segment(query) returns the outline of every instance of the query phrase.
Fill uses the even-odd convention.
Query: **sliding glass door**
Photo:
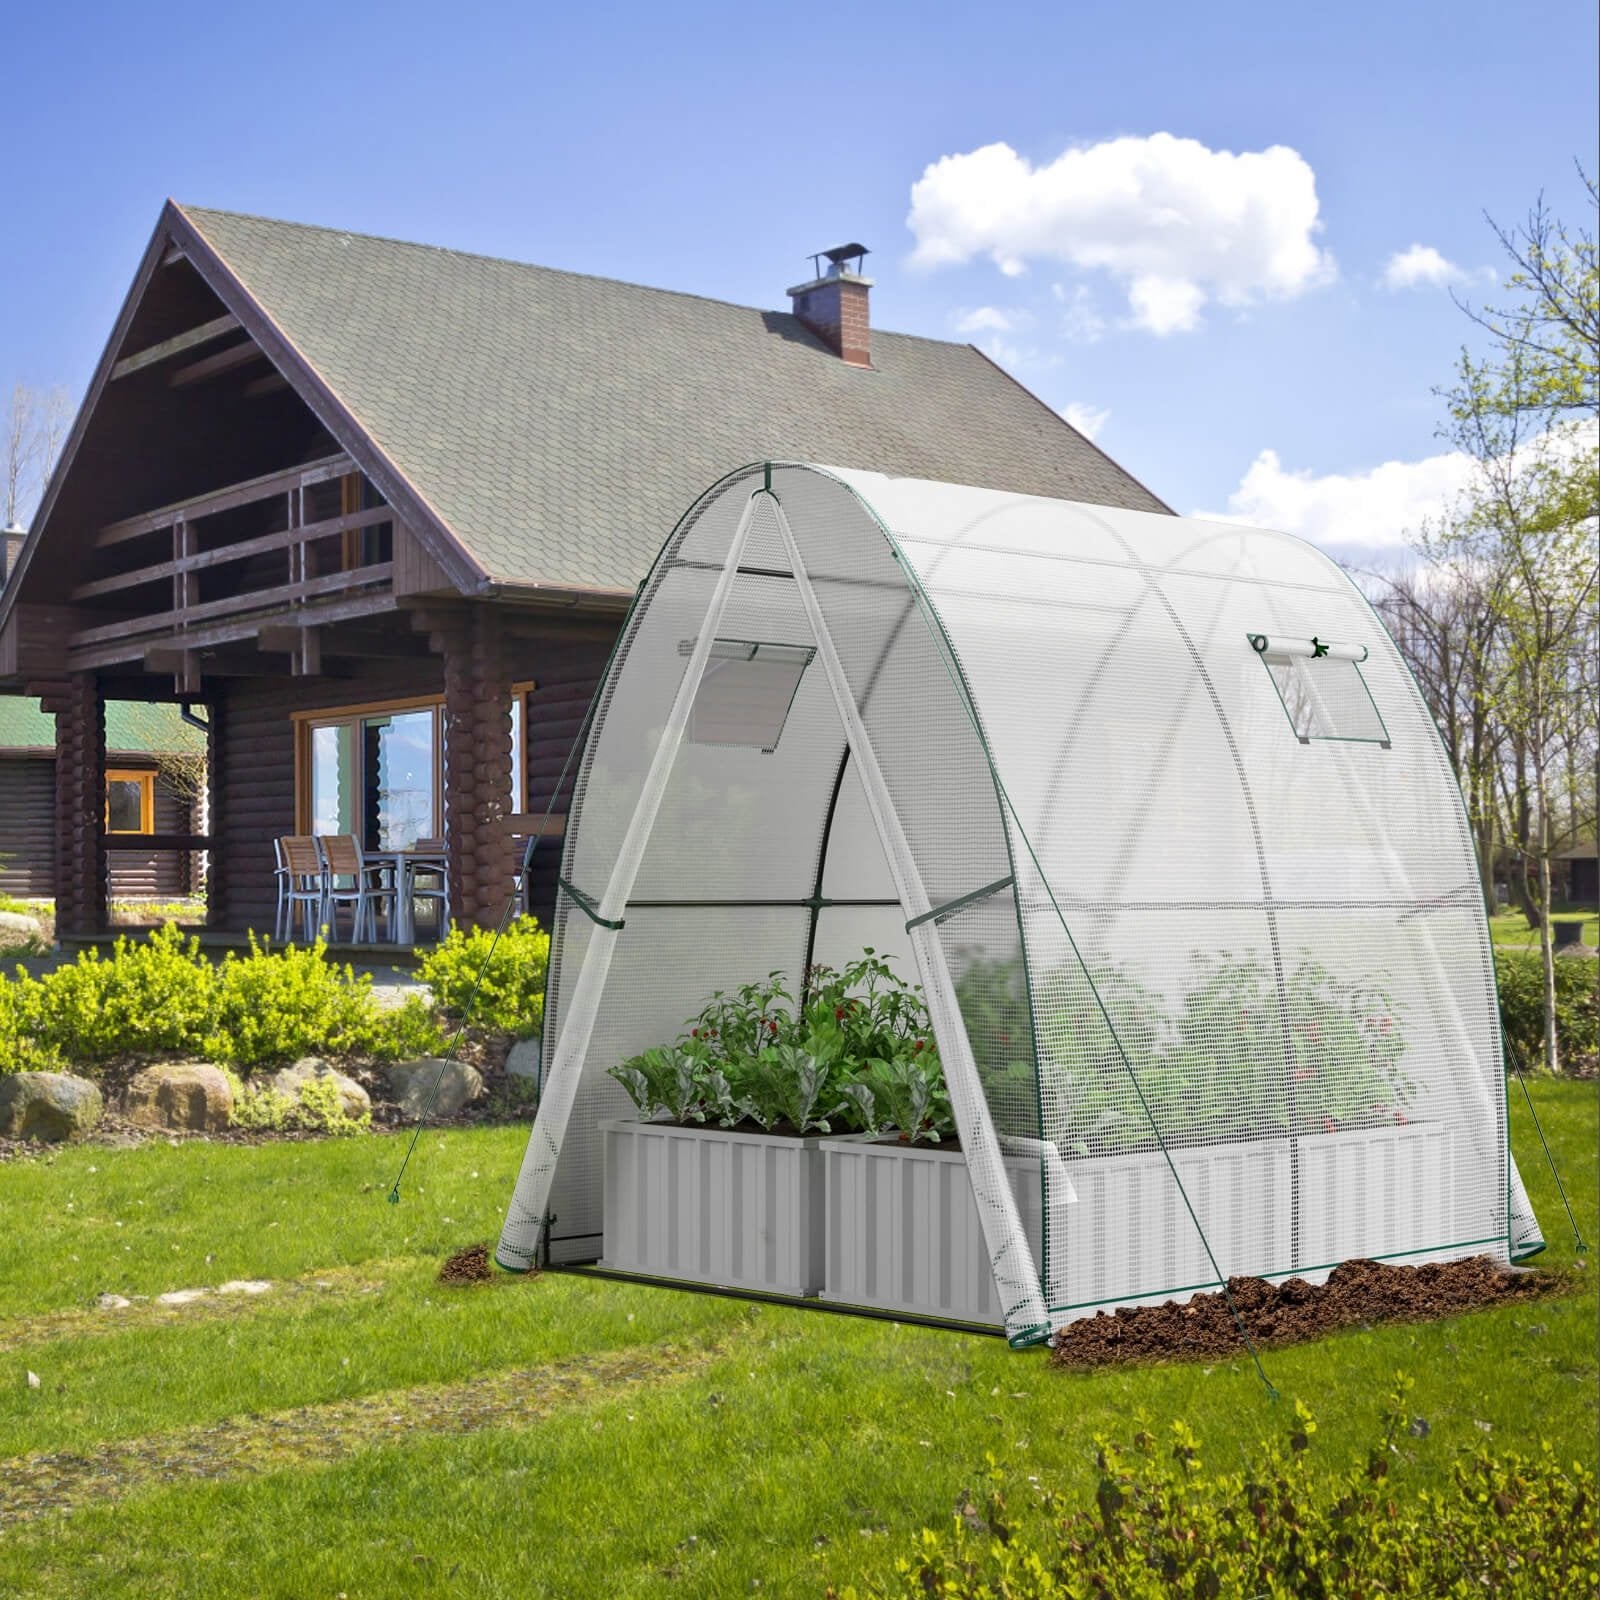
[[[418,840],[442,835],[442,715],[437,704],[396,709],[359,711],[307,720],[302,738],[306,811],[311,831],[319,835],[354,834],[368,850],[412,848]]]

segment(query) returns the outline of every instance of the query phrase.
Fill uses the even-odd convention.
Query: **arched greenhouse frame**
[[[1491,946],[1461,797],[1421,695],[1375,614],[1343,570],[1302,540],[1251,528],[819,466],[762,462],[709,488],[670,535],[637,598],[600,689],[573,790],[552,940],[539,1111],[496,1255],[503,1267],[593,1262],[617,1271],[1002,1329],[1019,1346],[1098,1309],[1187,1297],[1237,1275],[1316,1278],[1356,1256],[1411,1263],[1479,1254],[1518,1259],[1541,1244],[1511,1159]],[[890,954],[923,988],[959,1138],[954,1148],[863,1137],[794,1139],[641,1121],[608,1067],[673,1037],[707,995],[779,972],[801,993],[815,964],[839,966],[866,947]]]

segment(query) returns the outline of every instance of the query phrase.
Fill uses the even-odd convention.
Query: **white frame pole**
[[[1037,1272],[986,1103],[945,955],[934,923],[930,919],[908,930],[924,991],[983,1232],[1005,1314],[1006,1335],[1015,1342],[1031,1342],[1048,1334],[1050,1321]],[[901,903],[910,922],[927,915],[932,906],[788,520],[774,496],[778,526],[829,683]]]
[[[534,1263],[544,1227],[550,1192],[620,930],[606,924],[619,922],[631,895],[711,651],[714,639],[729,601],[757,503],[766,490],[754,491],[740,518],[605,889],[596,912],[597,927],[589,943],[545,1082],[535,1121],[495,1254],[498,1265],[523,1272]]]

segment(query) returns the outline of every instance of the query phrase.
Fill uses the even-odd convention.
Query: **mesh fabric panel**
[[[1461,801],[1420,694],[1366,602],[1331,562],[1299,541],[1255,530],[844,471],[782,466],[769,473],[933,916],[909,936],[893,884],[820,660],[805,667],[774,749],[682,744],[632,893],[557,1172],[554,1239],[573,1257],[598,1255],[601,1119],[626,1107],[604,1069],[643,1046],[671,1039],[708,994],[778,969],[796,989],[807,955],[837,966],[871,943],[907,971],[918,940],[947,973],[995,1134],[1042,1138],[1061,1154],[1079,1202],[1052,1204],[1034,1268],[1053,1322],[1112,1304],[1193,1292],[1221,1274],[1318,1272],[1357,1254],[1407,1259],[1506,1251],[1510,1183],[1491,953]],[[754,468],[712,489],[669,540],[618,650],[580,771],[565,848],[564,877],[589,897],[606,884],[740,516],[766,475]],[[773,512],[758,505],[719,637],[816,646]],[[1308,715],[1362,734],[1301,740],[1252,637],[1337,640],[1366,659],[1305,660]],[[552,950],[545,1058],[549,1060],[595,924],[563,891]],[[1005,1174],[973,1174],[979,1194]]]

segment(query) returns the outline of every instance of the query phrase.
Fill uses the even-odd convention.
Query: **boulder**
[[[231,1124],[234,1096],[227,1075],[219,1067],[203,1061],[161,1063],[146,1069],[130,1081],[123,1095],[122,1114],[139,1126],[203,1132],[223,1131]]]
[[[512,1046],[506,1059],[506,1071],[512,1075],[535,1078],[539,1075],[542,1057],[542,1046],[539,1038],[518,1039]]]
[[[22,913],[0,910],[0,947],[26,942],[30,940],[42,938],[43,931],[42,924],[32,916]]]
[[[88,1133],[99,1123],[105,1111],[102,1095],[94,1083],[71,1074],[48,1072],[21,1072],[0,1076],[0,1136],[30,1138],[54,1143]]]
[[[482,1078],[472,1066],[460,1061],[445,1061],[432,1056],[390,1066],[384,1074],[385,1087],[390,1098],[398,1103],[406,1118],[420,1118],[427,1107],[435,1079],[439,1077],[439,1086],[428,1115],[446,1118],[455,1115],[485,1092]]]
[[[302,1085],[312,1079],[327,1077],[334,1081],[338,1089],[342,1114],[355,1120],[371,1113],[371,1101],[366,1089],[354,1079],[336,1069],[328,1061],[315,1057],[305,1057],[273,1074],[271,1088],[297,1101]]]

